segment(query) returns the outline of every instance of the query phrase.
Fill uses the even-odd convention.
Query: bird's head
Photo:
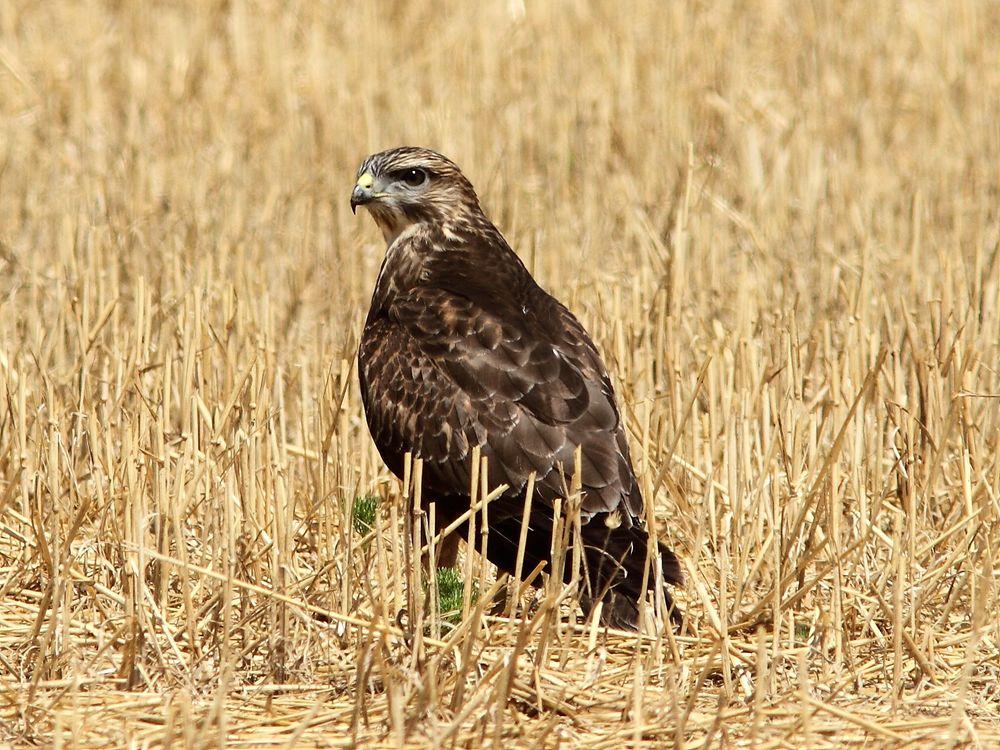
[[[389,244],[402,232],[412,225],[422,223],[442,224],[463,219],[481,212],[478,199],[471,183],[451,160],[432,150],[414,147],[402,147],[376,153],[366,158],[358,169],[357,182],[353,189],[350,200],[352,212],[362,205],[370,212]]]

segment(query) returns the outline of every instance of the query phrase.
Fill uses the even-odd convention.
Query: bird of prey
[[[625,429],[608,372],[588,333],[566,307],[542,289],[484,212],[472,184],[450,159],[425,148],[402,147],[370,155],[360,166],[350,203],[367,209],[388,243],[359,345],[359,378],[367,423],[381,457],[392,472],[402,478],[405,454],[422,460],[422,499],[436,502],[439,530],[469,510],[474,447],[486,458],[491,487],[507,484],[506,492],[489,504],[487,558],[503,572],[514,574],[529,477],[535,475],[522,570],[550,562],[556,499],[565,497],[580,455],[582,567],[580,601],[587,615],[602,601],[601,622],[612,627],[637,629],[643,589],[683,582],[677,555],[661,544],[658,549],[662,576],[646,570],[649,537],[643,521],[644,504],[630,458]],[[453,565],[459,537],[465,537],[460,527],[441,547],[441,564]],[[674,622],[680,621],[667,588],[662,591]],[[562,566],[569,581],[573,566]]]

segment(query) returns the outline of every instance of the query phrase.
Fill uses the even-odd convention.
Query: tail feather
[[[601,619],[603,624],[621,629],[638,629],[640,604],[647,590],[654,590],[658,584],[657,577],[652,569],[645,575],[649,537],[646,530],[636,525],[630,526],[609,524],[606,514],[599,514],[581,527],[583,546],[583,582],[580,601],[587,616],[602,601]],[[515,573],[521,526],[520,518],[508,517],[490,524],[490,543],[487,549],[488,559],[502,571],[511,574]],[[529,572],[541,562],[551,563],[551,519],[543,518],[539,514],[532,518],[526,537],[522,571]],[[661,582],[667,585],[682,585],[683,576],[676,553],[659,543]],[[665,585],[663,595],[670,619],[678,626],[681,621],[681,615]],[[573,577],[572,565],[564,565],[564,578],[567,582]]]
[[[582,528],[585,547],[585,557],[588,567],[582,603],[588,612],[599,602],[604,602],[601,616],[605,624],[622,629],[637,629],[639,625],[639,610],[646,591],[654,591],[659,583],[653,568],[646,573],[649,538],[647,531],[639,526],[608,526],[600,516]],[[670,619],[678,626],[681,622],[681,615],[665,585],[682,585],[683,575],[678,558],[674,552],[661,543],[658,547],[664,601]]]

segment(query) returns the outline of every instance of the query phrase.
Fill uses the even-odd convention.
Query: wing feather
[[[624,432],[606,371],[586,333],[568,311],[536,287],[555,316],[538,326],[527,314],[514,322],[461,295],[442,288],[414,287],[392,301],[384,315],[368,320],[358,358],[367,418],[377,445],[390,468],[401,471],[402,457],[408,450],[424,461],[424,478],[432,490],[445,494],[468,493],[473,448],[477,446],[489,460],[491,483],[507,482],[515,493],[522,490],[533,471],[541,499],[550,502],[562,494],[574,469],[575,451],[580,446],[585,515],[626,507],[634,517],[642,506],[628,456]]]

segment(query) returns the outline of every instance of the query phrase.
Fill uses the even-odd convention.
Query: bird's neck
[[[416,209],[403,206],[371,204],[369,210],[389,249],[398,241],[409,237],[428,236],[445,243],[461,242],[462,237],[471,233],[484,234],[490,232],[499,233],[483,212],[478,202],[470,201],[456,205],[440,206],[431,202]]]
[[[499,231],[487,218],[483,215],[480,221],[442,221],[410,223],[393,236],[387,235],[387,250],[376,284],[375,298],[387,302],[417,286],[466,287],[488,282],[509,286],[520,287],[528,273]]]
[[[387,261],[397,258],[402,260],[408,257],[424,266],[443,261],[452,266],[460,264],[471,257],[482,257],[492,251],[509,250],[507,243],[500,232],[480,210],[451,217],[437,216],[415,220],[379,223],[387,244],[386,257]]]

